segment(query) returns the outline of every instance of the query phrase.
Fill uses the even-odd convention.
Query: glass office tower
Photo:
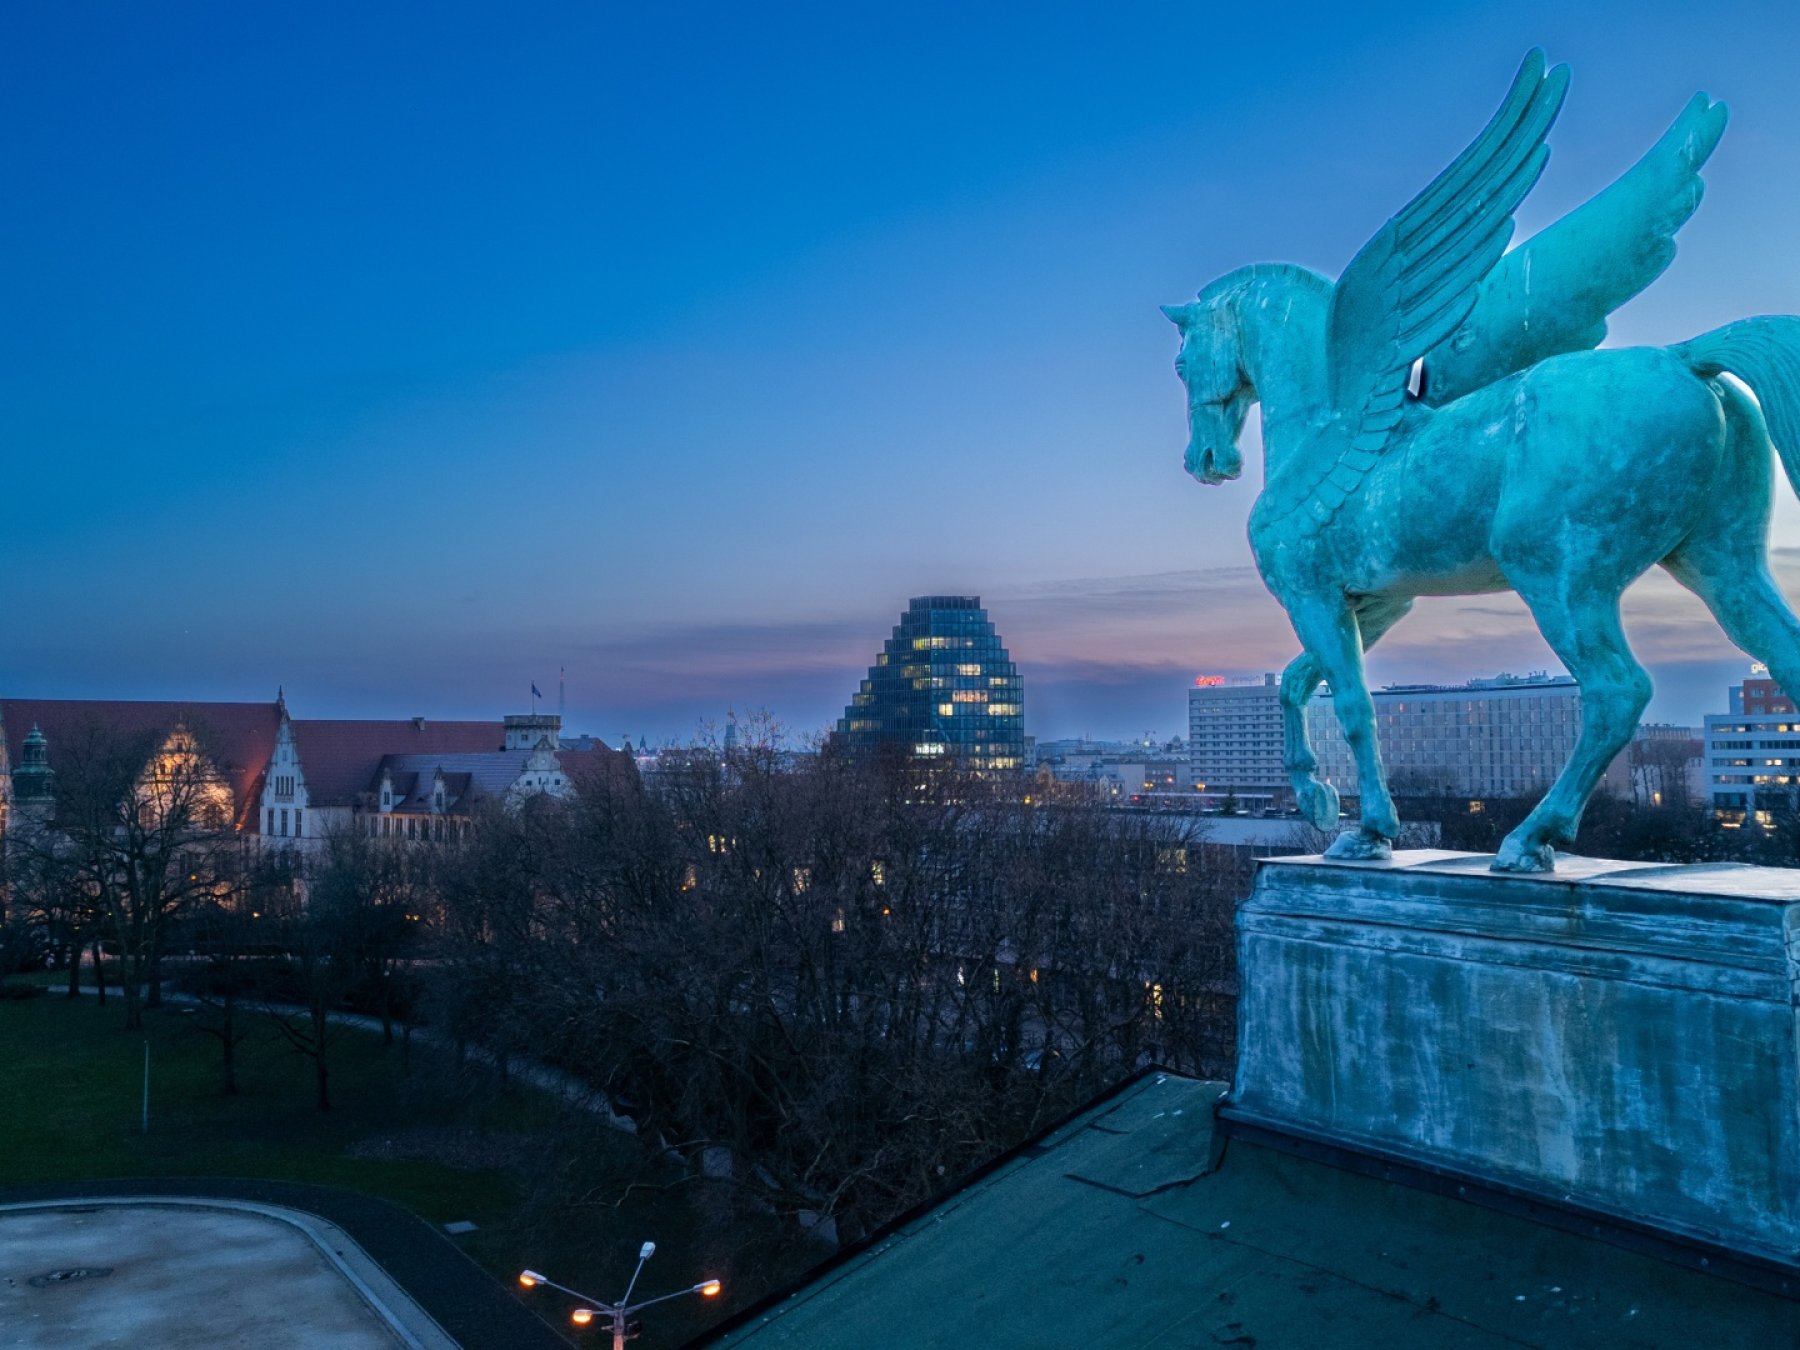
[[[977,597],[930,596],[913,598],[837,726],[839,736],[851,747],[864,749],[886,744],[906,746],[922,758],[949,757],[974,770],[1022,770],[1025,752],[1021,678]]]

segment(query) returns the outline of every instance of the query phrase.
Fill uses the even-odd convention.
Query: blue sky
[[[1249,570],[1242,528],[1258,479],[1206,490],[1182,475],[1183,415],[1170,329],[1155,308],[1250,260],[1293,259],[1332,273],[1480,128],[1530,44],[1575,70],[1547,174],[1520,219],[1539,229],[1627,168],[1699,87],[1732,104],[1733,120],[1670,274],[1614,321],[1616,341],[1670,342],[1747,313],[1800,309],[1800,28],[1785,5],[1675,4],[1356,6],[262,6],[12,4],[0,20],[0,430],[10,471],[0,688],[17,695],[267,697],[279,683],[305,715],[499,715],[567,667],[571,724],[604,735],[683,736],[727,708],[765,707],[800,732],[833,719],[911,594],[980,593],[1026,674],[1028,729],[1040,736],[1181,729],[1191,675],[1277,669],[1294,650],[1283,617]],[[1422,605],[1372,662],[1377,680],[1451,679],[1553,664],[1515,603],[1496,598]],[[1630,597],[1633,638],[1659,681],[1655,717],[1697,719],[1744,663],[1696,604],[1654,579]],[[1778,571],[1800,594],[1800,510],[1780,487]]]

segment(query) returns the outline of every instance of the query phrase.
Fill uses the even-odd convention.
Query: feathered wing
[[[1500,258],[1512,234],[1512,213],[1540,176],[1549,151],[1543,141],[1559,110],[1567,85],[1567,67],[1545,71],[1541,50],[1528,53],[1502,106],[1474,142],[1363,247],[1335,285],[1327,326],[1328,393],[1343,430],[1337,454],[1316,465],[1309,482],[1294,484],[1315,529],[1330,519],[1375,462],[1401,418],[1413,363],[1454,332],[1470,312],[1483,279]]]
[[[1667,268],[1676,251],[1674,236],[1698,208],[1704,189],[1699,172],[1719,142],[1727,120],[1727,108],[1698,93],[1667,131],[1633,167],[1598,195],[1504,256],[1482,282],[1473,308],[1448,339],[1426,354],[1420,393],[1425,402],[1438,406],[1553,355],[1594,348],[1607,336],[1607,315],[1647,287]]]

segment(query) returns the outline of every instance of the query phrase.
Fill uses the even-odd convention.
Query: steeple
[[[12,794],[15,805],[23,812],[48,815],[53,805],[55,786],[55,774],[48,761],[47,741],[40,728],[35,723],[21,745],[20,761],[12,773]]]

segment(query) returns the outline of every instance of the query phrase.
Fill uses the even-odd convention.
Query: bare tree
[[[1229,851],[1210,850],[1180,818],[1111,811],[1096,803],[1038,804],[1025,781],[984,779],[902,758],[869,760],[831,752],[795,760],[753,723],[730,752],[708,746],[674,758],[646,785],[624,774],[589,784],[577,801],[498,815],[474,831],[442,878],[444,948],[434,962],[434,1005],[455,1032],[502,1054],[522,1046],[583,1075],[631,1111],[644,1135],[690,1160],[692,1176],[726,1180],[756,1205],[856,1234],[891,1216],[1146,1062],[1215,1069],[1230,1055],[1231,908],[1245,877]]]
[[[333,1048],[345,1024],[333,1014],[343,1012],[349,995],[358,988],[391,990],[392,974],[409,931],[407,855],[402,846],[348,830],[327,835],[323,853],[265,889],[269,908],[263,913],[296,978],[301,1001],[297,1009],[271,1002],[265,1004],[284,1040],[314,1064],[315,1103],[321,1111],[331,1109],[330,1078]]]
[[[206,752],[202,733],[184,726],[151,733],[124,733],[95,722],[64,738],[59,750],[54,828],[67,842],[67,862],[85,882],[101,923],[119,949],[127,1028],[141,1027],[144,1002],[159,1002],[161,957],[171,921],[192,898],[207,894],[238,868],[239,856],[229,828],[231,795]]]
[[[37,942],[52,962],[63,962],[67,976],[66,996],[73,998],[80,994],[80,969],[84,948],[98,937],[100,929],[91,878],[77,853],[65,837],[32,821],[14,823],[4,848],[13,921],[33,927],[39,935]]]

